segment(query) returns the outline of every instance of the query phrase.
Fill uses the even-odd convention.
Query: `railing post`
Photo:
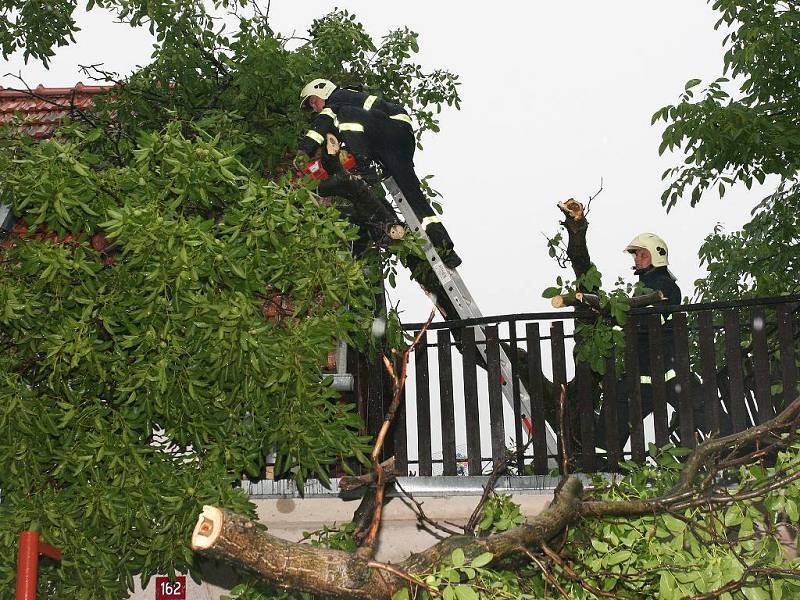
[[[675,389],[678,400],[679,434],[681,445],[688,448],[695,448],[695,432],[696,425],[694,417],[694,406],[699,399],[693,398],[693,392],[691,384],[691,375],[689,363],[688,332],[687,315],[681,311],[672,315],[673,319],[675,352],[676,385]]]
[[[542,367],[539,323],[527,323],[526,327],[527,359],[529,390],[531,401],[531,424],[533,439],[533,450],[534,474],[539,475],[546,475],[548,471],[547,465],[548,459],[548,453],[545,430],[546,416],[544,404],[543,378]]]
[[[726,309],[724,313],[725,345],[726,351],[726,363],[728,378],[728,390],[729,394],[728,411],[732,421],[733,432],[743,431],[746,427],[746,409],[744,399],[741,340],[739,316],[739,309]]]
[[[482,471],[480,428],[476,367],[477,353],[474,328],[467,327],[462,330],[463,360],[463,372],[466,432],[468,463],[468,475],[480,475]]]
[[[578,399],[579,418],[581,434],[581,464],[583,472],[595,472],[595,456],[594,405],[592,397],[593,377],[590,365],[585,362],[579,362],[575,367],[575,375]]]
[[[439,372],[440,406],[442,450],[443,468],[443,476],[457,475],[456,456],[455,423],[453,391],[453,385],[452,362],[450,340],[450,330],[442,329],[437,331],[437,349]]]
[[[704,403],[705,426],[704,433],[720,432],[720,401],[717,388],[716,353],[714,341],[713,314],[710,310],[700,311],[698,318],[699,329],[698,333],[702,380],[702,395]]]
[[[416,401],[417,424],[418,458],[418,476],[432,476],[431,426],[429,376],[427,331],[421,337],[415,349]]]
[[[667,410],[667,399],[665,375],[666,371],[663,349],[663,339],[661,325],[662,314],[649,314],[647,325],[649,348],[649,371],[650,383],[644,385],[649,386],[651,397],[656,446],[660,448],[666,445],[669,440],[669,428]]]
[[[757,406],[757,418],[759,425],[774,416],[774,412],[771,399],[769,377],[769,362],[766,327],[766,312],[760,305],[752,308],[751,317],[755,397]]]
[[[559,403],[562,385],[566,386],[567,382],[566,375],[566,362],[564,340],[564,329],[562,321],[554,321],[551,325],[551,344],[553,375],[555,412],[557,416],[555,420],[559,428],[555,435],[560,439],[559,450],[559,468],[562,468],[564,458],[569,459],[572,455],[571,451],[569,405],[566,401],[562,411]]]
[[[641,385],[639,361],[638,332],[641,320],[634,316],[630,316],[625,327],[625,370],[626,384],[629,400],[628,413],[632,460],[638,463],[643,463],[645,459],[645,451],[642,402],[641,395]],[[628,430],[627,423],[618,423],[624,430]],[[621,445],[625,445],[623,440],[620,435]]]
[[[395,415],[394,433],[395,455],[395,471],[398,476],[407,476],[408,472],[407,432],[406,417],[407,413],[406,400],[406,386],[403,385],[400,405]]]
[[[525,446],[522,429],[523,423],[521,409],[520,382],[519,378],[517,329],[515,320],[508,321],[510,358],[511,364],[514,425],[515,447],[517,454],[516,466],[518,474],[522,474],[524,469],[524,455],[520,450]]]
[[[485,327],[486,343],[486,354],[488,387],[489,415],[493,466],[497,466],[504,460],[506,451],[505,440],[503,406],[503,399],[501,387],[501,379],[499,337],[498,327],[494,325]]]
[[[789,405],[796,398],[796,391],[798,376],[795,353],[794,338],[793,313],[788,304],[781,304],[777,310],[778,332],[780,351],[780,358],[783,388],[783,395],[784,407]]]
[[[606,371],[603,377],[603,394],[602,398],[603,408],[600,413],[604,418],[603,428],[605,432],[605,440],[599,440],[604,446],[607,453],[609,472],[615,472],[621,459],[621,450],[619,438],[617,387],[616,365],[615,348],[611,348],[611,354],[606,363]]]

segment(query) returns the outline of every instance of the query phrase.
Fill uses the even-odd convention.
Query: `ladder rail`
[[[455,307],[461,319],[478,318],[483,316],[462,278],[457,271],[446,266],[424,230],[419,219],[407,202],[404,195],[392,177],[383,180],[383,185],[404,217],[407,226],[425,242],[423,247],[427,260],[443,289]],[[511,364],[504,347],[500,345],[500,370],[505,382],[501,387],[505,399],[513,411],[514,405],[513,387],[507,384],[513,381]],[[521,384],[519,390],[520,409],[523,415],[533,419],[531,412],[530,396]],[[482,357],[486,362],[486,336],[483,327],[475,327],[475,336],[477,348]],[[556,456],[558,447],[555,435],[550,426],[546,424],[545,431],[548,453]],[[544,418],[542,414],[536,418]]]

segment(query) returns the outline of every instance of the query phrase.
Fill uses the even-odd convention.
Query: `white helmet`
[[[326,101],[337,86],[334,83],[326,79],[315,79],[302,88],[300,93],[301,107],[305,104],[306,100],[311,96],[316,96]]]
[[[668,247],[662,238],[652,233],[643,233],[636,236],[627,246],[623,251],[633,253],[639,249],[645,249],[650,252],[652,264],[655,267],[668,266]]]

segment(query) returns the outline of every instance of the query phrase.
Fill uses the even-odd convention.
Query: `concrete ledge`
[[[326,487],[316,479],[307,480],[301,491],[293,480],[282,480],[276,481],[265,479],[255,482],[242,479],[241,486],[253,499],[290,497],[297,498],[333,497],[331,496],[354,497],[360,496],[360,491],[349,495],[340,491],[338,479],[332,479],[330,487]],[[489,476],[433,476],[431,477],[402,477],[396,478],[403,489],[415,496],[431,496],[480,495],[488,481]],[[527,494],[552,494],[561,477],[541,476],[505,476],[498,479],[495,490],[500,493]],[[402,496],[400,492],[387,490],[387,495]],[[584,483],[588,485],[589,479],[584,477]]]

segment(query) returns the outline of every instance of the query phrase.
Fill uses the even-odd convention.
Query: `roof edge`
[[[25,98],[41,96],[63,96],[75,93],[83,95],[88,95],[101,93],[112,89],[114,85],[85,85],[79,81],[74,87],[47,87],[41,84],[32,89],[24,89],[4,88],[0,85],[0,98]]]

